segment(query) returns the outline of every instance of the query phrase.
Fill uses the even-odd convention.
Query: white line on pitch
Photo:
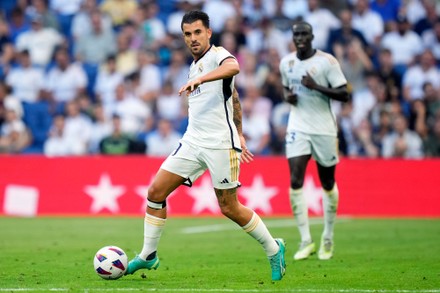
[[[240,229],[241,228],[231,222],[226,224],[219,224],[198,226],[187,227],[180,230],[182,234],[193,234],[214,232],[225,231]],[[296,221],[292,218],[293,219],[271,220],[265,219],[264,221],[267,227],[271,228],[284,227],[291,227],[296,226]],[[309,220],[309,225],[319,225],[323,223],[323,220],[320,218],[314,218]],[[350,220],[347,218],[337,219],[338,223],[344,222],[348,222]]]
[[[322,289],[280,289],[229,289],[225,288],[217,289],[187,288],[111,288],[84,288],[77,291],[80,292],[113,292],[117,291],[122,292],[140,291],[157,292],[238,292],[242,293],[251,292],[273,292],[296,293],[300,292],[317,293],[323,293],[327,292],[332,293],[345,293],[349,292],[358,293],[440,293],[440,289],[414,289],[416,290],[408,289],[356,289],[352,288],[348,289],[328,289],[330,290]],[[44,292],[49,291],[53,292],[60,291],[68,291],[73,290],[68,288],[51,288],[47,289],[29,288],[0,288],[0,292],[20,292],[39,291]]]

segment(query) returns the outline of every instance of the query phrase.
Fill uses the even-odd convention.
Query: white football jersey
[[[213,81],[204,83],[191,93],[188,98],[189,114],[189,121],[187,129],[181,141],[187,141],[193,144],[207,148],[218,149],[231,149],[229,148],[241,149],[238,132],[233,121],[233,106],[232,95],[234,87],[234,77],[226,79]],[[226,58],[236,58],[222,47],[217,47],[212,44],[208,51],[199,59],[191,64],[188,77],[189,81],[196,79],[218,68]]]
[[[296,52],[291,53],[283,58],[280,62],[280,70],[282,78],[282,84],[294,93],[298,95],[298,102],[296,106],[291,106],[287,131],[290,132],[298,131],[310,134],[327,135],[337,136],[337,126],[335,116],[331,109],[330,98],[315,90],[310,90],[301,84],[301,79],[308,72],[317,84],[327,87],[336,88],[348,83],[337,60],[330,54],[317,50],[313,56],[305,60],[301,60],[297,58]]]

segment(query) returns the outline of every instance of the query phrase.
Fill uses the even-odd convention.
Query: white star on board
[[[318,215],[322,214],[322,202],[321,204],[322,196],[322,192],[323,194],[322,188],[319,187],[315,185],[313,178],[311,176],[307,176],[305,179],[303,186],[303,194],[306,200],[308,207],[308,209]]]
[[[147,204],[148,190],[152,183],[154,179],[154,174],[150,179],[150,181],[148,185],[140,185],[135,188],[135,192],[144,200],[141,207],[141,211],[144,212],[146,211]],[[172,210],[171,209],[168,198],[169,199],[176,194],[174,190],[167,198],[167,211],[168,213]]]
[[[240,195],[246,199],[246,206],[253,210],[259,209],[266,214],[270,214],[272,212],[272,208],[269,200],[278,194],[278,187],[269,187],[265,186],[262,175],[258,173],[254,178],[251,187],[242,187],[238,189]]]
[[[210,211],[215,214],[219,213],[220,211],[218,204],[217,198],[214,191],[211,181],[210,176],[204,176],[201,178],[201,182],[199,186],[193,186],[189,189],[187,193],[191,197],[195,200],[192,210],[192,212],[197,214],[201,212],[206,209]]]
[[[92,213],[97,213],[104,209],[107,209],[113,213],[117,213],[119,210],[119,206],[117,202],[117,198],[121,196],[125,193],[125,187],[121,185],[112,185],[110,177],[108,174],[104,173],[100,177],[98,185],[89,185],[85,186],[84,191],[86,194],[93,198],[93,202],[90,209]]]

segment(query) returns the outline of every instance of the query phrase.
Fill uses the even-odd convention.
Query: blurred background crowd
[[[303,19],[313,26],[315,48],[332,53],[339,61],[352,89],[352,100],[346,104],[332,103],[339,127],[339,148],[342,156],[372,158],[417,158],[440,157],[440,2],[435,0],[177,0],[162,1],[141,0],[0,0],[0,153],[19,154],[43,154],[50,156],[97,154],[145,154],[153,156],[166,156],[175,148],[188,123],[186,98],[178,95],[178,89],[186,83],[188,70],[192,59],[182,39],[180,24],[183,14],[188,10],[201,9],[209,14],[213,31],[212,44],[224,47],[237,57],[242,69],[235,81],[243,108],[243,130],[250,150],[257,155],[283,155],[285,132],[290,105],[284,102],[279,70],[279,59],[295,49],[292,42],[291,27],[294,20]]]

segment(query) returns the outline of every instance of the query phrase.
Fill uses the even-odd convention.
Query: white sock
[[[311,242],[312,240],[311,236],[310,231],[308,216],[308,208],[307,203],[304,197],[302,189],[294,189],[290,188],[289,193],[290,197],[290,201],[293,213],[296,220],[300,235],[301,239],[301,242]]]
[[[324,226],[323,239],[333,239],[333,235],[334,225],[336,218],[338,204],[339,192],[337,186],[335,182],[334,188],[330,191],[324,190],[323,200],[324,218]]]
[[[266,226],[258,215],[254,212],[252,217],[248,224],[242,226],[242,229],[260,243],[265,251],[267,256],[271,256],[276,254],[279,250],[279,247],[277,243],[271,235]]]
[[[151,253],[157,250],[159,240],[161,236],[162,231],[166,221],[166,219],[159,218],[145,213],[144,230],[144,241],[143,248],[139,256],[141,258],[145,260]]]

